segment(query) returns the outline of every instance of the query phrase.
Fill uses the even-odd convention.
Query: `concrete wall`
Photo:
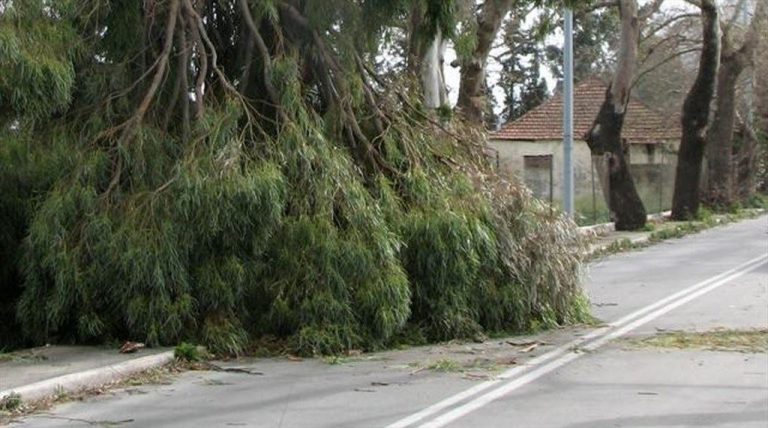
[[[492,160],[502,173],[515,175],[532,189],[535,195],[543,199],[549,199],[549,174],[542,171],[526,171],[524,164],[525,156],[535,156],[552,155],[552,186],[554,203],[562,200],[562,192],[563,148],[562,141],[490,141],[489,146],[496,151],[497,158]],[[652,145],[634,144],[630,146],[630,167],[635,178],[638,189],[649,211],[660,209],[667,205],[671,199],[678,142],[668,142],[663,145]],[[596,209],[596,205],[602,205],[601,209],[605,210],[602,191],[597,172],[592,170],[591,153],[585,141],[576,140],[573,152],[575,197],[578,211],[580,204]],[[593,183],[595,197],[593,202]]]
[[[561,141],[490,141],[488,145],[496,151],[498,155],[497,162],[499,170],[506,174],[515,175],[533,189],[548,188],[548,184],[533,183],[526,179],[524,167],[524,156],[531,156],[552,155],[553,179],[553,200],[562,200],[563,145]],[[574,165],[574,180],[576,193],[591,193],[591,153],[585,142],[577,141],[574,145],[573,155]],[[595,184],[599,192],[599,182]],[[536,194],[544,199],[543,195]]]

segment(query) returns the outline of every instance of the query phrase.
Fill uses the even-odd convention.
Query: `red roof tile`
[[[563,103],[562,94],[557,94],[521,117],[504,125],[498,130],[489,134],[490,140],[524,140],[528,141],[545,140],[559,140],[563,138],[562,119]],[[681,135],[680,127],[675,118],[667,118],[652,110],[636,99],[631,98],[629,104],[621,137],[628,139],[632,143],[655,143],[665,140],[679,140]],[[606,84],[601,78],[591,77],[583,80],[574,86],[574,139],[581,139],[591,127],[605,98]]]

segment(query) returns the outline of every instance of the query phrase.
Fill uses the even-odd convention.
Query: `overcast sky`
[[[445,64],[445,73],[451,104],[455,105],[458,97],[459,77],[459,69],[449,65],[456,57],[454,49],[450,45],[446,53]],[[499,79],[500,65],[495,61],[490,61],[488,65],[488,78],[497,102],[502,104],[504,96],[502,90],[497,84]],[[690,10],[691,6],[683,0],[665,0],[662,7],[662,11],[672,11],[676,9]],[[551,93],[557,83],[556,80],[547,67],[543,67],[540,71],[542,76],[547,82],[548,88]],[[555,45],[562,47],[563,43],[563,36],[562,29],[558,29],[555,33],[546,38],[546,44]],[[638,0],[641,7],[652,0]],[[497,114],[503,110],[503,105],[497,105]],[[537,15],[537,11],[534,10],[530,16],[533,17]],[[532,19],[528,19],[528,25],[532,23]],[[579,58],[574,58],[574,62],[578,62]],[[499,53],[497,48],[497,51],[491,54]],[[768,0],[757,0],[760,1],[768,1]]]

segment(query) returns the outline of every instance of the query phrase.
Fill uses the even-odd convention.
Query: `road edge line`
[[[419,428],[440,428],[474,411],[519,388],[584,355],[583,353],[572,350],[571,352],[543,366],[538,367],[518,378],[512,380],[491,391],[479,396],[459,407],[455,408],[450,411],[419,426]],[[739,277],[759,267],[768,262],[768,256],[761,256],[759,261],[741,271],[732,274],[708,285],[700,288],[639,318],[613,330],[589,343],[583,347],[584,350],[593,351],[637,328],[703,295],[718,288]]]
[[[526,371],[532,371],[551,360],[566,354],[574,348],[579,347],[593,340],[599,340],[600,336],[606,336],[613,330],[619,328],[672,301],[693,293],[723,278],[733,274],[754,264],[760,265],[764,259],[768,259],[768,255],[761,255],[714,276],[706,279],[626,315],[617,320],[610,323],[605,327],[598,328],[582,336],[530,360],[519,366],[507,370],[498,375],[495,379],[486,381],[466,390],[459,392],[421,410],[384,427],[387,428],[405,428],[442,411],[447,408],[482,392],[504,381],[519,375],[524,376]]]

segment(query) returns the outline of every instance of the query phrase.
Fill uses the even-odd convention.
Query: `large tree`
[[[431,340],[474,336],[482,331],[525,327],[531,322],[567,322],[580,316],[578,235],[573,225],[534,201],[523,190],[494,176],[487,168],[478,134],[456,123],[437,122],[420,98],[378,74],[373,67],[382,32],[403,22],[416,6],[445,3],[425,0],[172,0],[139,2],[118,0],[0,1],[0,209],[4,215],[0,237],[0,318],[0,349],[8,337],[39,343],[56,340],[99,341],[130,338],[154,344],[193,340],[225,352],[239,352],[250,338],[268,334],[286,338],[296,351],[310,354],[383,346],[407,328]],[[424,38],[428,41],[446,28],[428,25]]]
[[[593,125],[585,137],[593,156],[607,159],[608,179],[604,186],[604,192],[608,193],[609,208],[618,230],[634,230],[643,227],[646,221],[646,211],[636,189],[630,170],[627,154],[629,148],[627,142],[620,137],[630,96],[636,65],[641,21],[646,19],[657,8],[660,2],[655,2],[640,14],[635,0],[619,0],[618,4],[620,23],[620,39],[617,56],[617,61],[612,80],[606,92],[605,99],[595,120]]]
[[[693,85],[689,90],[683,105],[681,123],[683,132],[680,144],[673,197],[672,218],[678,220],[688,220],[697,217],[700,201],[699,193],[702,167],[706,142],[706,134],[709,123],[710,107],[714,94],[716,84],[720,54],[719,14],[715,0],[703,0],[700,2],[702,33],[702,47],[697,75]]]
[[[502,28],[501,42],[503,50],[491,57],[498,62],[501,68],[497,85],[504,95],[502,116],[504,121],[510,121],[519,117],[545,100],[548,94],[547,85],[541,74],[544,61],[549,59],[546,55],[542,40],[543,30],[551,24],[551,19],[547,16],[539,15],[533,24],[528,27],[524,26],[532,11],[532,6],[521,2],[515,4]],[[562,56],[558,53],[558,64]]]
[[[707,133],[706,151],[707,167],[707,193],[705,198],[710,205],[727,207],[733,204],[737,195],[735,187],[733,170],[734,146],[734,133],[736,129],[737,101],[737,86],[743,71],[753,65],[755,52],[760,37],[758,24],[766,10],[766,2],[758,2],[748,29],[740,46],[734,46],[735,42],[733,33],[736,29],[732,26],[736,19],[731,19],[729,24],[722,26],[720,64],[717,79],[714,117]],[[751,128],[745,136],[748,141]]]
[[[470,122],[478,124],[483,122],[483,113],[485,100],[483,99],[486,75],[486,64],[495,39],[503,21],[513,4],[514,0],[486,0],[479,8],[477,16],[477,38],[475,47],[470,56],[461,60],[461,75],[459,93],[456,109]]]

